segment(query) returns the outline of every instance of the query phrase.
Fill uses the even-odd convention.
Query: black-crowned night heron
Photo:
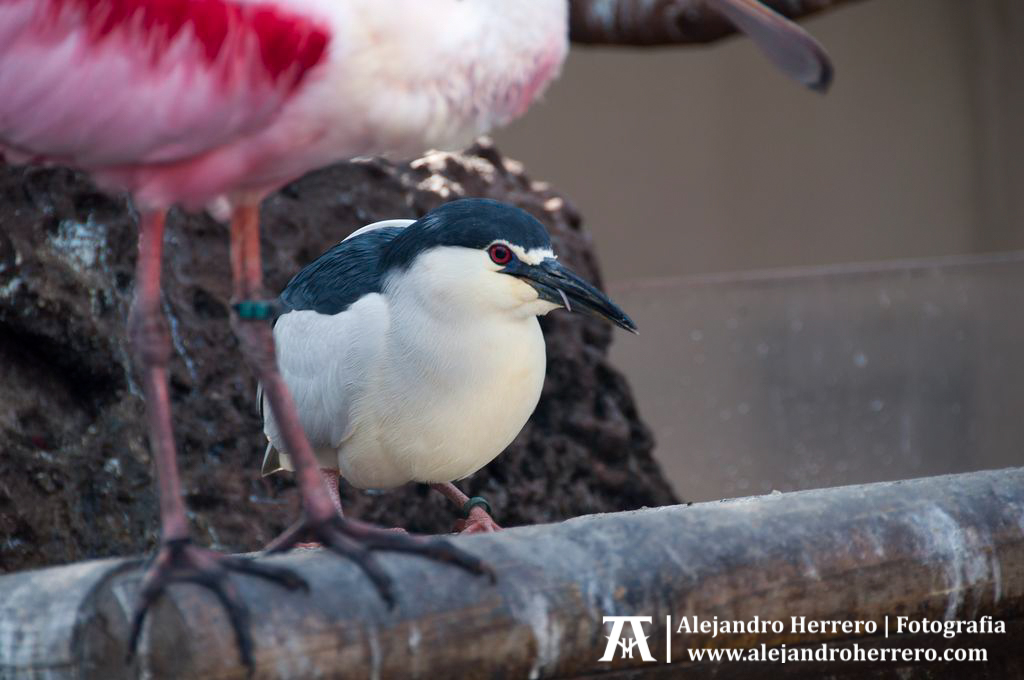
[[[469,499],[451,483],[472,474],[496,457],[519,433],[539,401],[546,366],[545,345],[537,317],[560,307],[603,318],[631,332],[637,329],[629,317],[604,294],[557,261],[544,226],[523,210],[488,199],[464,199],[444,205],[418,220],[391,220],[365,226],[319,257],[293,278],[280,296],[281,312],[273,331],[281,374],[293,395],[301,424],[318,460],[339,512],[338,475],[358,488],[390,488],[411,482],[429,483],[458,505],[468,517],[463,531],[490,531],[498,528],[481,499]],[[264,407],[264,429],[269,441],[263,472],[292,469],[274,412]]]

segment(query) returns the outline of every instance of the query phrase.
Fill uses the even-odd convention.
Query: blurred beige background
[[[1019,416],[992,419],[991,409],[965,414],[963,395],[947,385],[939,397],[921,380],[944,366],[891,361],[896,356],[925,355],[940,338],[916,316],[927,304],[943,311],[946,295],[964,298],[945,312],[947,333],[984,337],[962,351],[947,345],[934,358],[969,374],[973,392],[1024,403],[1024,394],[989,365],[1024,338],[1006,282],[1018,281],[1020,262],[969,261],[965,266],[857,267],[855,272],[811,269],[779,274],[693,278],[696,274],[1024,250],[1024,3],[1019,0],[866,0],[805,22],[832,54],[838,75],[827,97],[803,91],[775,71],[747,40],[734,39],[710,47],[651,50],[575,49],[560,80],[528,117],[496,136],[502,151],[525,162],[531,177],[552,182],[580,209],[597,245],[609,287],[636,316],[644,336],[618,339],[613,355],[632,379],[643,413],[655,430],[660,458],[684,498],[704,499],[762,491],[906,477],[1022,462]],[[736,352],[704,353],[693,345],[715,336],[715,323],[725,324],[733,347],[761,348],[766,361],[782,346],[786,364],[750,374]],[[866,342],[890,361],[864,364],[856,381],[839,366],[793,365],[794,357],[820,355],[845,362]],[[964,421],[958,433],[916,446],[906,432],[930,432],[958,402]],[[879,408],[884,417],[903,423],[897,430],[848,423],[852,408]],[[821,324],[815,346],[802,347],[789,326]],[[813,436],[793,425],[797,414],[822,426]],[[770,406],[777,412],[772,418],[727,418]],[[996,438],[980,456],[979,427]],[[798,319],[789,308],[810,287],[819,292],[799,304]],[[741,311],[761,308],[761,323],[748,324]],[[781,317],[788,318],[782,330],[764,326]],[[896,311],[872,302],[896,299]],[[835,382],[831,391],[813,391],[827,380]],[[798,383],[803,397],[784,397]],[[991,389],[974,377],[992,375]],[[716,402],[707,414],[694,405]],[[885,374],[870,373],[885,362]]]

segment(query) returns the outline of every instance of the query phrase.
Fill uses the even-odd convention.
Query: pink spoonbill
[[[160,495],[161,544],[144,577],[134,615],[131,646],[134,650],[147,609],[171,582],[190,581],[211,589],[225,606],[234,627],[243,661],[252,664],[247,611],[227,577],[232,570],[272,580],[291,588],[305,587],[300,577],[279,567],[217,553],[191,543],[176,462],[167,384],[170,341],[159,298],[165,212],[174,205],[195,211],[215,204],[229,213],[235,328],[244,355],[256,373],[290,455],[303,500],[303,518],[274,544],[284,550],[307,537],[356,562],[389,601],[390,579],[371,553],[378,550],[407,552],[446,561],[478,574],[489,571],[479,559],[443,541],[388,532],[342,517],[335,508],[295,413],[295,406],[277,368],[260,261],[258,205],[267,194],[308,171],[343,159],[383,153],[409,158],[431,148],[453,148],[524,113],[559,71],[568,49],[570,5],[561,0],[0,0],[0,152],[10,162],[65,164],[87,171],[102,187],[130,193],[141,216],[134,302],[128,325],[141,374]],[[754,38],[772,60],[810,87],[826,85],[832,71],[820,47],[798,27],[753,0],[703,0],[705,4]],[[617,25],[623,42],[671,42],[657,30],[648,41],[641,21],[647,14],[615,11],[611,1],[573,0],[573,39],[614,43]],[[646,20],[670,21],[672,5],[700,5],[683,1],[632,4],[655,7]]]

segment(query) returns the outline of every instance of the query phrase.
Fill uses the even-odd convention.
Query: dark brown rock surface
[[[135,217],[126,199],[101,193],[84,176],[65,170],[0,167],[0,572],[106,555],[140,553],[155,546],[158,528],[157,505],[143,417],[144,406],[135,381],[124,328],[132,290],[136,240]],[[226,228],[208,217],[174,213],[169,221],[164,269],[165,312],[170,316],[175,349],[171,382],[175,426],[185,490],[198,540],[228,551],[253,550],[266,543],[298,515],[297,495],[288,476],[260,478],[259,469],[265,444],[256,408],[254,375],[242,362],[228,322],[230,288]],[[676,501],[651,456],[652,437],[639,419],[626,381],[606,360],[612,327],[577,315],[557,311],[542,320],[548,343],[548,375],[541,401],[529,424],[504,454],[460,486],[491,501],[502,525],[545,522],[582,514],[665,504]],[[579,216],[557,194],[525,177],[518,165],[484,143],[461,155],[435,154],[407,165],[374,160],[340,165],[309,175],[263,203],[263,258],[268,288],[276,293],[299,268],[359,226],[382,219],[419,216],[442,202],[464,196],[487,196],[517,204],[547,224],[561,258],[593,281],[600,275]],[[455,513],[438,494],[414,485],[380,494],[344,489],[350,515],[419,532],[441,532],[450,529]]]

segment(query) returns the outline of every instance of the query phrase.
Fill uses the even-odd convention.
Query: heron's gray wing
[[[333,315],[326,315],[310,310],[290,312],[280,317],[274,328],[280,374],[291,392],[301,424],[313,450],[329,449],[340,443],[348,429],[350,405],[353,392],[359,385],[358,367],[350,369],[358,351],[354,334],[357,329],[354,317],[358,313],[348,311]],[[264,430],[272,446],[284,454],[287,450],[272,411],[264,408]]]
[[[378,264],[382,250],[411,220],[389,220],[364,227],[323,254],[294,277],[279,297],[285,312],[275,320],[274,333],[280,372],[293,396],[301,423],[314,451],[326,453],[337,448],[350,432],[352,401],[365,383],[363,379],[387,322],[386,304],[379,294],[382,276]],[[278,455],[287,453],[273,415],[257,393],[269,443],[264,459],[263,474],[290,467]]]
[[[322,314],[339,314],[365,295],[380,292],[384,273],[380,265],[381,257],[385,249],[411,220],[392,220],[364,227],[328,250],[293,277],[279,297],[283,310],[313,310]]]

